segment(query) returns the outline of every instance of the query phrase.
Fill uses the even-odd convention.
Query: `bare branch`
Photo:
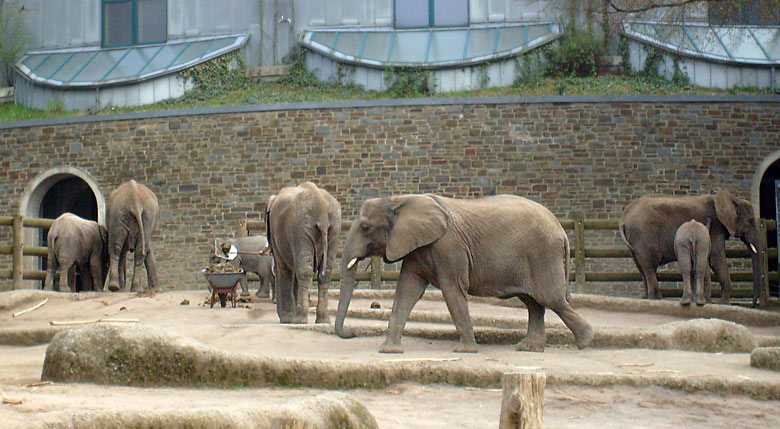
[[[619,6],[614,0],[607,0],[609,5],[618,13],[640,13],[662,8],[669,8],[682,7],[697,3],[717,3],[723,0],[680,0],[673,2],[658,2],[651,0],[646,4],[639,6]]]

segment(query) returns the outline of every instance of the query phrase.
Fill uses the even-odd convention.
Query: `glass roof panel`
[[[401,63],[420,63],[425,61],[425,57],[429,35],[427,30],[422,32],[397,32],[395,35],[395,40],[392,46],[392,52],[390,56],[390,62]]]
[[[171,73],[239,48],[247,41],[248,35],[234,35],[174,40],[162,45],[146,45],[115,49],[102,49],[95,47],[29,52],[15,64],[15,68],[33,81],[53,86],[99,86],[105,83],[115,84],[120,82],[144,79]]]
[[[337,41],[335,48],[337,50],[351,56],[358,56],[360,52],[360,48],[362,43],[364,32],[340,32]]]
[[[151,47],[130,50],[128,53],[104,79],[108,81],[119,79],[135,77],[152,55],[159,50],[159,46]]]
[[[780,28],[754,28],[753,32],[758,40],[769,55],[773,61],[780,61]]]
[[[52,77],[50,79],[62,81],[69,81],[84,65],[91,57],[95,55],[95,51],[90,51],[86,52],[76,52]]]
[[[473,29],[470,31],[467,54],[469,58],[479,57],[492,54],[493,52],[495,40],[495,29],[489,28],[485,28],[483,29]]]
[[[75,82],[86,82],[101,81],[106,74],[127,51],[127,49],[114,49],[110,50],[105,50],[99,53],[73,80]]]
[[[757,64],[767,64],[780,63],[780,27],[774,26],[737,26],[715,25],[708,26],[695,23],[679,24],[644,22],[633,22],[625,21],[622,29],[628,34],[669,49],[686,50],[686,55],[707,57],[729,62]]]
[[[697,46],[702,52],[723,57],[728,57],[729,55],[723,47],[715,34],[710,27],[700,26],[686,26],[686,30]]]
[[[373,66],[419,64],[424,67],[435,67],[439,65],[452,65],[453,62],[470,63],[503,57],[519,51],[529,46],[536,46],[553,40],[561,35],[561,26],[556,23],[535,23],[529,25],[524,23],[482,25],[469,28],[429,28],[396,30],[392,29],[376,29],[363,31],[358,28],[346,30],[342,29],[321,29],[304,32],[300,39],[301,44],[315,51],[339,61],[363,63]],[[332,46],[336,32],[335,47]]]
[[[52,75],[56,70],[62,66],[63,62],[67,60],[70,56],[70,53],[62,53],[58,54],[53,54],[48,56],[35,70],[37,74],[45,78],[47,78]]]
[[[204,55],[206,51],[213,42],[205,39],[204,41],[193,42],[189,44],[189,45],[173,63],[172,66],[181,65],[198,58]]]
[[[435,31],[432,36],[428,62],[444,62],[461,60],[463,56],[463,50],[466,40],[466,32],[462,31]]]
[[[363,58],[372,60],[385,62],[387,58],[389,47],[390,49],[391,33],[389,32],[367,32],[365,44],[363,51]]]
[[[335,36],[335,32],[329,31],[331,32],[314,32],[311,40],[318,43],[331,48],[333,47],[333,41]]]
[[[525,41],[526,29],[527,27],[524,26],[520,27],[504,27],[499,29],[499,39],[497,47],[497,52],[502,52],[511,50],[523,45]]]
[[[763,52],[752,36],[745,28],[730,27],[723,27],[717,29],[718,34],[723,42],[734,57],[739,58],[762,60],[767,59]]]

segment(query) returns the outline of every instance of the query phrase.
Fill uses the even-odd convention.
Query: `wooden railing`
[[[19,215],[11,217],[5,216],[0,216],[0,227],[12,227],[12,245],[6,245],[0,244],[0,255],[12,255],[12,270],[0,269],[0,279],[12,278],[12,289],[22,289],[22,283],[24,279],[41,280],[45,280],[46,272],[41,270],[23,270],[23,256],[36,256],[43,257],[47,256],[47,248],[39,246],[25,246],[23,238],[24,236],[23,229],[26,227],[47,229],[51,227],[53,220],[49,219],[26,218]]]
[[[587,247],[586,231],[618,231],[618,222],[614,220],[595,220],[577,219],[560,221],[566,231],[573,231],[571,254],[574,264],[574,269],[570,271],[569,280],[574,282],[573,292],[583,292],[586,282],[630,282],[641,281],[641,274],[635,269],[623,272],[610,272],[586,271],[586,259],[604,259],[631,258],[630,252],[625,245],[613,247]],[[52,219],[25,218],[19,215],[12,217],[0,216],[0,227],[12,227],[12,245],[0,244],[0,255],[13,255],[12,270],[0,269],[0,279],[12,279],[12,289],[22,289],[23,279],[44,280],[47,272],[40,270],[23,270],[23,256],[31,256],[46,257],[47,247],[23,245],[23,228],[49,229],[53,223]],[[381,258],[372,256],[369,271],[357,273],[357,281],[369,281],[372,289],[379,289],[384,281],[396,281],[399,275],[397,271],[384,270]],[[761,286],[761,304],[766,306],[769,281],[778,282],[778,273],[768,271],[768,259],[778,259],[778,252],[776,248],[768,248],[764,245],[760,256],[762,263]],[[236,236],[242,236],[263,233],[266,229],[263,221],[241,220],[236,230]],[[747,249],[727,249],[726,256],[732,260],[743,260],[751,258]],[[730,275],[732,282],[752,282],[752,271],[731,271]],[[776,221],[763,219],[759,223],[760,237],[766,237],[767,231],[777,230]],[[658,272],[658,281],[681,281],[681,274],[674,272]],[[348,220],[342,223],[342,239],[352,225]],[[340,272],[334,272],[331,279],[340,281]]]
[[[574,232],[570,251],[574,264],[574,269],[569,272],[569,280],[574,282],[572,291],[579,292],[584,291],[586,282],[642,282],[641,274],[632,266],[633,270],[621,272],[586,271],[586,259],[610,259],[631,258],[630,250],[623,244],[615,247],[587,247],[586,231],[611,231],[618,232],[618,220],[607,220],[565,219],[560,221],[565,230]],[[398,271],[385,271],[380,257],[371,257],[370,272],[358,272],[357,281],[370,281],[372,288],[380,288],[382,281],[394,281],[398,279]],[[768,301],[768,281],[778,282],[778,272],[768,272],[768,258],[778,259],[778,248],[766,248],[766,243],[762,243],[765,250],[761,251],[762,269],[761,279],[762,289],[760,296],[761,305],[765,306]],[[236,235],[260,234],[265,232],[265,223],[261,221],[248,221],[240,220]],[[730,276],[732,282],[752,282],[752,271],[731,271]],[[747,249],[726,249],[727,259],[751,259]],[[776,221],[761,219],[759,226],[760,230],[759,237],[766,237],[766,232],[776,230]],[[682,281],[680,272],[659,272],[657,277],[659,281]],[[342,223],[342,234],[344,237],[352,224],[348,220]],[[340,273],[334,271],[332,280],[340,280]],[[680,294],[681,290],[670,292]]]

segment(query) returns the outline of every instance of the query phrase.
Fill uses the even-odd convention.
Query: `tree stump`
[[[502,379],[503,393],[499,429],[542,429],[544,391],[546,384],[546,375],[542,372],[515,372],[504,374]]]

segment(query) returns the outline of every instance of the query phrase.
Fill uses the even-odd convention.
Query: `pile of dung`
[[[776,371],[780,371],[780,347],[762,347],[752,350],[750,358],[750,365],[753,367],[769,369]]]
[[[206,273],[239,273],[243,271],[240,268],[228,262],[213,264],[206,268]]]

